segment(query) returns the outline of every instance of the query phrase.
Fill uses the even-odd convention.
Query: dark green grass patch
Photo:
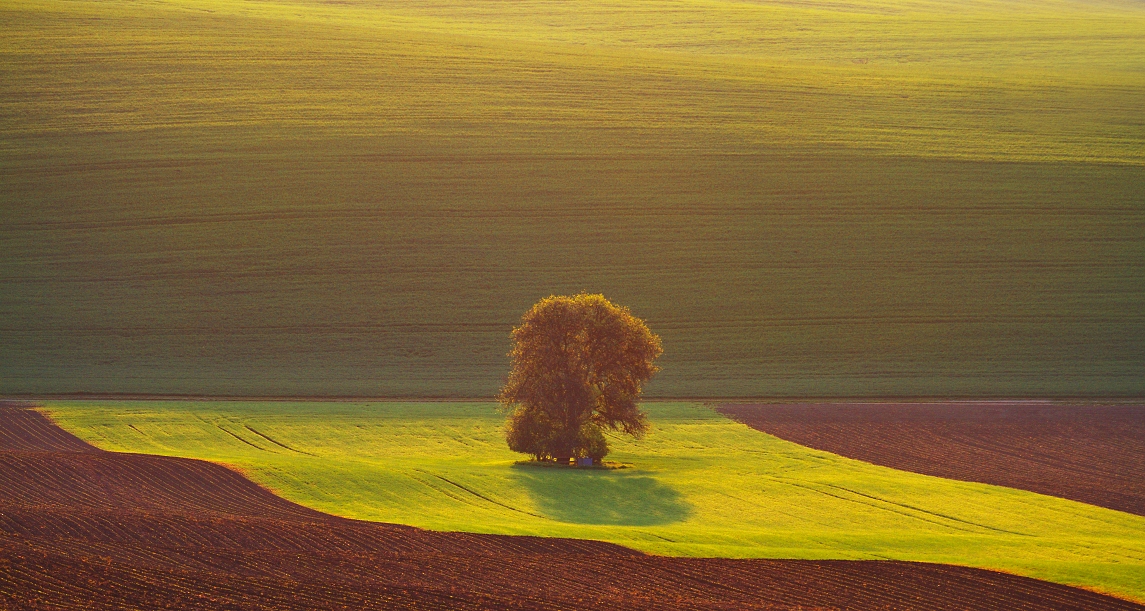
[[[507,369],[508,329],[531,303],[551,293],[599,291],[646,319],[665,341],[664,372],[648,389],[659,396],[1140,394],[1145,391],[1145,52],[1140,42],[1145,10],[1133,3],[821,3],[817,5],[673,2],[631,11],[610,3],[499,3],[494,11],[469,3],[288,3],[181,0],[151,4],[19,0],[0,9],[0,377],[2,393],[99,392],[271,395],[490,396]]]
[[[0,308],[3,312],[0,390],[7,392],[140,392],[144,393],[459,396],[492,395],[507,370],[508,331],[526,307],[542,296],[592,289],[630,307],[664,338],[663,372],[649,387],[653,394],[703,396],[796,395],[1141,393],[1145,363],[1145,169],[1125,166],[875,158],[836,154],[547,158],[430,154],[379,158],[369,143],[322,141],[268,158],[260,153],[225,153],[103,167],[89,151],[88,162],[60,168],[57,160],[23,161],[7,183],[8,216],[0,233]]]

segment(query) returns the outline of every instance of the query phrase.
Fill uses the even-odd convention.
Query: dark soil
[[[799,444],[888,467],[947,478],[1006,486],[1078,501],[1145,516],[1145,405],[1068,405],[1028,402],[955,402],[949,403],[888,403],[749,405],[723,405],[718,411],[756,429]]]
[[[733,610],[772,609],[1145,609],[1140,605],[1052,583],[977,569],[915,563],[871,561],[781,561],[662,558],[600,542],[431,532],[403,526],[360,522],[332,517],[286,502],[226,468],[201,461],[98,451],[66,433],[34,410],[0,408],[0,609],[212,609],[225,610],[446,609]]]

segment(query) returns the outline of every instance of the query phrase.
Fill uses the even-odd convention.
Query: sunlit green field
[[[776,1],[358,2],[198,0],[77,2],[5,0],[0,15],[0,393],[120,392],[253,395],[492,396],[507,368],[508,329],[529,305],[552,292],[599,291],[645,318],[664,340],[663,372],[648,389],[658,396],[1142,394],[1145,381],[1145,5],[1128,1]]]
[[[999,569],[1145,600],[1145,518],[1075,502],[1012,489],[935,478],[883,468],[795,445],[747,428],[695,403],[656,403],[647,406],[654,430],[641,441],[612,438],[613,459],[629,467],[611,470],[558,469],[516,464],[522,457],[507,451],[502,435],[503,418],[491,403],[378,403],[73,402],[48,404],[44,409],[62,426],[93,444],[111,450],[202,458],[227,464],[288,499],[332,514],[446,530],[588,538],[611,541],[653,553],[692,556],[803,558],[902,559],[952,563]]]

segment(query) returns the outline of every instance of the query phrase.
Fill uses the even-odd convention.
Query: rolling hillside
[[[263,395],[490,396],[505,373],[508,329],[531,303],[547,294],[589,290],[631,307],[665,338],[664,371],[648,390],[659,396],[1141,394],[1145,388],[1145,48],[1145,10],[1139,2],[983,1],[726,2],[717,0],[577,2],[345,2],[204,0],[71,2],[11,0],[0,7],[0,393],[116,392]]]
[[[961,402],[913,404],[908,403],[723,405],[717,411],[761,431],[804,446],[887,467],[940,477],[1016,488],[1145,516],[1145,408],[1131,404],[1075,405],[1045,402]]]
[[[67,431],[104,450],[200,459],[228,465],[291,502],[339,516],[446,531],[601,540],[660,555],[692,557],[870,560],[896,560],[951,564],[997,570],[1139,599],[1145,598],[1145,517],[1027,491],[908,473],[806,448],[748,428],[697,404],[648,403],[653,432],[643,440],[610,439],[614,459],[629,468],[590,471],[517,464],[523,457],[506,449],[502,417],[491,403],[423,402],[122,402],[49,403],[43,408]]]
[[[743,560],[651,556],[596,541],[432,532],[404,526],[353,521],[322,514],[282,500],[231,470],[198,460],[99,451],[60,430],[38,412],[0,405],[0,608],[91,611],[162,608],[259,611],[372,609],[461,610],[673,610],[694,611],[823,609],[944,611],[1141,610],[1140,604],[1048,582],[998,572],[938,564],[878,561]]]

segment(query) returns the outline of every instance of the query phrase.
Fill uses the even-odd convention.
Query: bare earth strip
[[[916,563],[872,561],[773,561],[653,557],[601,542],[436,532],[336,518],[289,503],[226,468],[203,461],[106,452],[87,446],[32,410],[0,407],[0,609],[115,609],[138,608],[223,609],[841,609],[1143,609],[1141,605],[1061,585],[978,569]]]
[[[1000,485],[1064,498],[1145,516],[1145,405],[1067,405],[1044,402],[950,402],[946,403],[862,403],[721,405],[718,411],[753,428],[802,445],[883,466],[946,478]]]

